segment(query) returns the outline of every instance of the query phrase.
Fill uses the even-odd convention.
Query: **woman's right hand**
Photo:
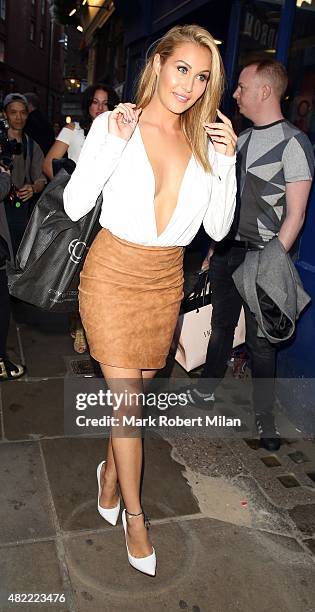
[[[142,109],[140,108],[136,109],[136,104],[128,103],[119,103],[111,113],[109,117],[108,129],[109,133],[128,141],[131,137],[135,129],[139,119]]]

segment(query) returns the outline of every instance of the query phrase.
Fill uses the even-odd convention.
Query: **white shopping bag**
[[[174,337],[175,346],[177,345],[175,357],[176,361],[188,372],[204,364],[206,360],[206,356],[208,344],[211,332],[211,327],[212,305],[210,304],[180,315],[177,324]],[[244,311],[242,307],[237,327],[235,330],[233,348],[245,342],[245,322]]]

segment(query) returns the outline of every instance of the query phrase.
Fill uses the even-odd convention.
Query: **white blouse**
[[[99,194],[103,191],[103,203],[100,218],[100,224],[118,237],[131,242],[147,246],[185,246],[191,242],[202,223],[209,236],[219,242],[228,232],[234,216],[236,193],[235,158],[216,153],[209,140],[209,157],[214,173],[207,173],[192,155],[185,172],[179,192],[177,205],[167,226],[161,234],[157,234],[154,205],[155,185],[154,173],[146,152],[138,125],[129,141],[123,139],[108,133],[108,121],[109,111],[98,116],[94,121],[83,146],[76,168],[64,191],[64,203],[65,211],[74,222],[92,209]]]
[[[56,140],[60,141],[68,145],[67,153],[69,158],[70,159],[77,163],[80,154],[85,140],[84,130],[80,127],[79,123],[75,122],[74,125],[74,129],[63,127]]]

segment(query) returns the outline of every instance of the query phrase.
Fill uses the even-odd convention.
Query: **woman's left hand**
[[[204,128],[207,134],[210,138],[213,144],[215,151],[222,154],[229,156],[233,156],[235,153],[237,137],[233,129],[232,124],[229,118],[227,117],[218,109],[217,112],[219,118],[221,119],[222,123],[208,123],[204,124]]]

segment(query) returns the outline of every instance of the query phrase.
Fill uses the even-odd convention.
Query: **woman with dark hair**
[[[84,93],[81,106],[82,108],[83,115],[79,122],[80,126],[84,131],[85,136],[86,136],[92,124],[94,118],[93,108],[97,109],[97,116],[99,113],[98,108],[100,92],[102,91],[107,94],[105,111],[109,111],[113,110],[115,106],[119,104],[120,100],[114,89],[106,84],[102,83],[98,83],[88,87]]]
[[[85,91],[82,100],[82,111],[83,115],[79,123],[75,122],[66,125],[58,135],[54,144],[49,151],[43,163],[43,171],[51,180],[53,177],[52,159],[61,159],[67,153],[68,158],[77,163],[82,148],[86,137],[95,118],[106,111],[112,110],[120,101],[118,96],[113,88],[104,83],[97,83],[88,87]],[[87,349],[84,331],[80,319],[76,316],[71,324],[72,329],[71,334],[74,339],[74,350],[78,353],[84,353]]]
[[[97,83],[88,87],[84,92],[81,105],[82,109],[82,117],[79,122],[70,123],[63,127],[58,135],[54,144],[49,151],[44,161],[43,170],[50,179],[53,179],[52,159],[61,159],[67,153],[68,158],[77,163],[85,138],[95,118],[104,112],[111,110],[118,104],[120,100],[114,89],[105,83]]]

